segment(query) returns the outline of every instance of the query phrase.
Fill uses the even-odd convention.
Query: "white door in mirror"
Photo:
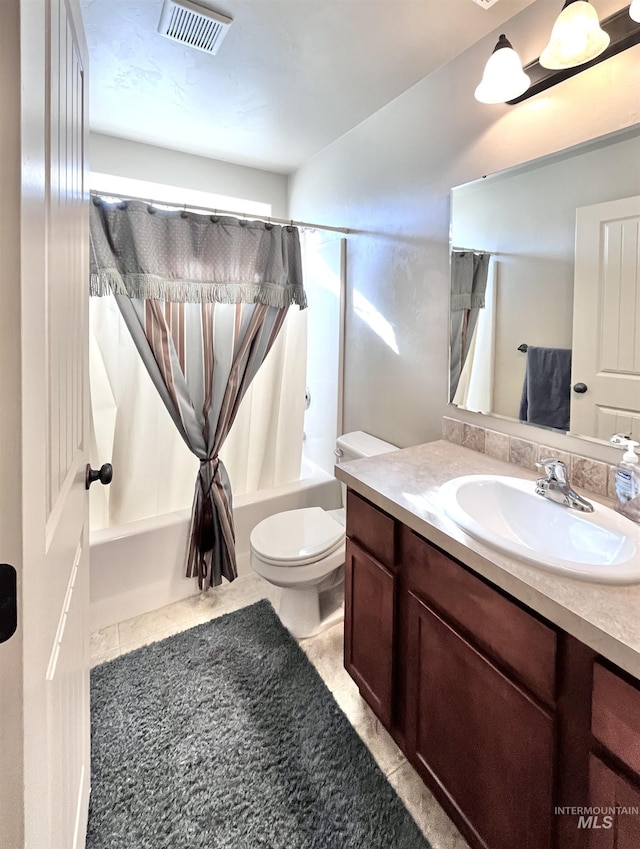
[[[616,584],[640,583],[640,527],[607,507],[594,503],[594,512],[588,514],[554,503],[535,493],[535,482],[506,476],[473,475],[451,479],[440,488],[441,505],[447,516],[464,531],[492,548],[552,572],[587,581]]]
[[[571,432],[607,440],[610,434],[617,431],[632,432],[637,436],[640,429],[640,359],[637,352],[637,341],[640,337],[640,314],[635,306],[636,294],[640,286],[640,264],[637,259],[640,248],[640,195],[576,209],[576,220],[574,306],[572,368],[572,383],[581,382],[587,385],[589,391],[582,393],[574,391],[571,398]]]

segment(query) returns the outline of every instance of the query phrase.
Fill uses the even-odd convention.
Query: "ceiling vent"
[[[231,18],[186,0],[165,0],[158,27],[158,31],[161,35],[196,49],[212,54],[216,54],[232,22]]]
[[[483,8],[487,9],[491,7],[493,5],[499,1],[497,0],[474,0],[472,1]]]

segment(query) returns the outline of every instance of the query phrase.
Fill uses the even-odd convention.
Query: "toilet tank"
[[[337,438],[335,454],[338,464],[356,459],[378,455],[397,450],[397,446],[391,444],[362,431],[356,431],[347,433]],[[346,485],[341,482],[342,507],[346,507]]]
[[[337,438],[336,445],[336,456],[339,463],[346,462],[350,460],[373,456],[382,454],[397,450],[397,446],[391,444],[362,431],[356,431],[347,433]]]

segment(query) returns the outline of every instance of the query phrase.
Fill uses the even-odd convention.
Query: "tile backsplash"
[[[536,462],[546,457],[552,456],[562,460],[570,471],[570,478],[572,485],[597,495],[614,499],[615,466],[583,456],[551,448],[541,443],[527,440],[460,421],[454,418],[445,416],[442,421],[442,436],[446,440],[480,452],[505,462],[509,462],[532,471],[536,471]]]

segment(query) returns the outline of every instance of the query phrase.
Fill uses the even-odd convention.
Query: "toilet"
[[[325,510],[319,507],[307,507],[275,514],[265,519],[255,526],[250,536],[250,562],[254,571],[268,582],[280,588],[279,617],[292,635],[298,638],[311,636],[339,621],[343,615],[343,604],[334,600],[344,580],[345,545],[345,499],[346,487],[341,485],[343,507],[335,510]],[[360,431],[345,434],[337,439],[335,455],[338,463],[395,451],[398,447]],[[324,610],[326,598],[335,601],[331,610]]]

